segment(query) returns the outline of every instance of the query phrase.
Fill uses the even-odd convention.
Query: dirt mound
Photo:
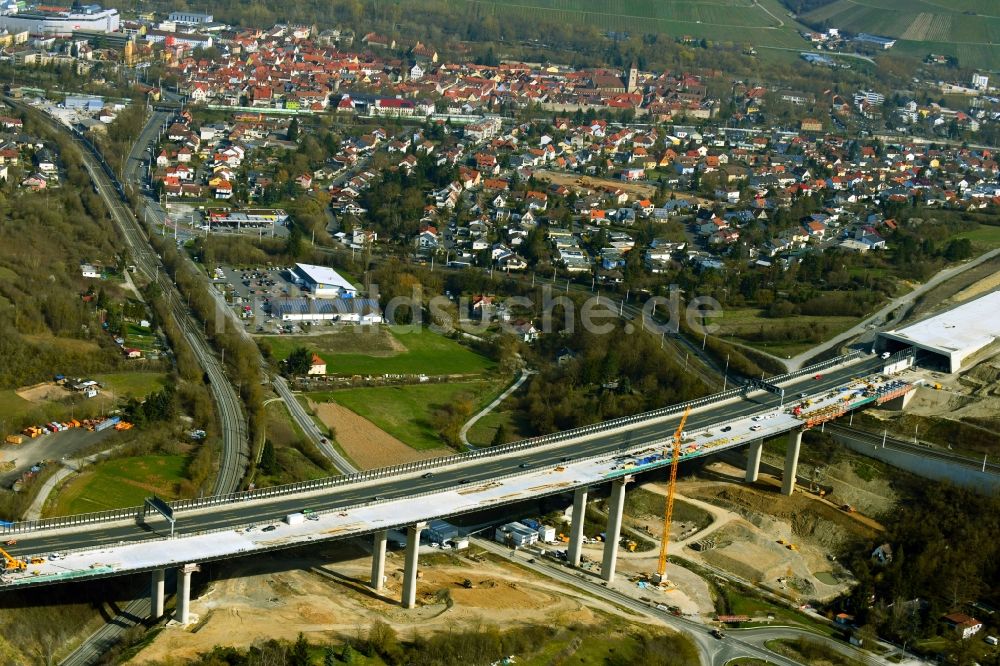
[[[330,402],[319,404],[309,403],[322,422],[334,429],[337,441],[351,460],[361,469],[372,469],[421,460],[430,459],[453,453],[450,449],[443,447],[421,451],[417,451],[379,428],[371,422],[339,404]]]

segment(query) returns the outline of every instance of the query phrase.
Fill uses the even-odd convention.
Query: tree
[[[260,466],[260,470],[263,474],[272,475],[277,472],[277,463],[275,450],[271,440],[266,440],[261,453]]]
[[[289,355],[285,362],[285,371],[288,376],[298,376],[307,374],[312,364],[312,353],[306,347],[296,347]]]
[[[505,426],[502,422],[496,430],[491,442],[491,446],[498,446],[506,443],[507,439],[507,434]]]
[[[300,632],[292,648],[288,663],[292,666],[310,666],[309,646],[302,632]]]
[[[298,119],[294,116],[291,120],[287,129],[287,141],[296,141],[299,133],[299,126]]]
[[[335,649],[331,646],[329,646],[324,650],[324,655],[323,666],[335,666],[337,663],[337,657]],[[348,648],[350,646],[345,646],[345,653]],[[344,663],[349,663],[346,659]]]

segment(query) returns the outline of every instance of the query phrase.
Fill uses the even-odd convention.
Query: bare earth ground
[[[656,186],[645,183],[632,183],[606,178],[598,178],[570,173],[564,173],[545,170],[541,170],[535,173],[536,178],[549,180],[553,184],[562,185],[571,189],[580,188],[594,189],[600,187],[618,188],[630,194],[646,198],[651,197],[656,193]],[[683,198],[699,203],[708,203],[708,200],[684,194]]]
[[[361,469],[371,469],[449,455],[453,452],[446,447],[417,451],[379,428],[370,421],[342,406],[332,402],[318,404],[310,402],[311,406],[323,423],[335,429],[337,441],[351,460]]]
[[[402,553],[389,552],[386,565],[388,579],[383,593],[375,593],[365,585],[370,572],[370,557],[357,546],[345,543],[315,550],[313,554],[277,555],[227,564],[224,577],[209,583],[208,588],[192,599],[191,610],[199,622],[187,628],[169,626],[128,663],[139,664],[168,659],[179,664],[217,645],[251,645],[255,640],[274,638],[294,640],[300,631],[316,643],[364,633],[375,618],[389,623],[406,640],[419,628],[419,632],[453,631],[483,623],[505,628],[528,624],[597,625],[604,620],[595,610],[622,616],[618,608],[536,576],[517,567],[488,560],[473,562],[462,556],[450,557],[436,555],[421,558],[421,577],[418,584],[418,608],[403,611],[397,603],[401,593]],[[467,578],[472,582],[472,589],[462,587]]]
[[[37,403],[62,399],[71,395],[70,392],[61,386],[49,382],[45,382],[31,386],[20,388],[15,391],[18,396],[28,401]]]

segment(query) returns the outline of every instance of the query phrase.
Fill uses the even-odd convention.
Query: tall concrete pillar
[[[601,574],[604,580],[610,582],[614,580],[617,557],[618,543],[620,536],[625,496],[625,488],[627,483],[632,480],[632,477],[622,477],[612,482],[612,492],[608,502],[608,521],[605,536],[605,542]]]
[[[177,584],[176,601],[175,618],[178,623],[182,625],[187,625],[189,621],[190,590],[192,573],[201,569],[198,564],[186,564],[177,571]]]
[[[164,613],[165,587],[165,569],[157,569],[152,571],[151,576],[151,619],[156,620],[160,618]]]
[[[789,432],[782,483],[782,494],[788,496],[792,496],[795,486],[798,460],[802,439],[803,430],[793,430]]]
[[[407,609],[415,607],[416,597],[418,558],[421,533],[426,526],[425,521],[407,528],[407,541],[406,545],[402,597],[402,606]]]
[[[745,481],[749,483],[757,482],[759,475],[759,471],[762,453],[763,439],[752,441],[748,449],[747,463],[745,475]]]
[[[589,489],[584,486],[576,489],[574,495],[568,550],[568,560],[571,566],[579,566],[581,558],[581,554],[584,532],[585,516]]]
[[[370,585],[374,590],[379,591],[383,590],[384,580],[385,559],[387,540],[387,530],[382,530],[374,534],[374,540],[372,558],[371,580]]]

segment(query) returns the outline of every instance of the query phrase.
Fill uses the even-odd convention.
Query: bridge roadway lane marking
[[[431,479],[390,477],[367,482],[362,485],[340,486],[324,490],[314,490],[298,495],[286,495],[219,511],[226,504],[199,510],[191,510],[178,514],[178,529],[197,531],[232,525],[228,517],[240,519],[238,524],[259,523],[280,520],[284,515],[306,508],[322,511],[369,500],[376,495],[388,499],[404,497],[415,490],[439,488],[446,490],[456,485],[461,479],[484,480],[506,473],[516,473],[523,461],[536,469],[561,462],[574,440],[503,457],[481,459],[478,464],[467,467],[451,467],[436,471]],[[128,522],[128,523],[83,525],[51,535],[41,532],[19,536],[18,552],[23,553],[91,547],[99,543],[138,542],[159,537]],[[617,433],[603,439],[589,440],[586,455],[598,455],[615,452],[620,446],[637,447],[662,438],[667,430],[661,425],[652,424]],[[725,405],[700,412],[690,420],[692,431],[776,407],[779,397],[765,394],[760,402],[745,402]],[[823,393],[844,383],[846,379],[864,374],[872,363],[861,363],[824,373],[822,380],[810,380],[810,394]]]

